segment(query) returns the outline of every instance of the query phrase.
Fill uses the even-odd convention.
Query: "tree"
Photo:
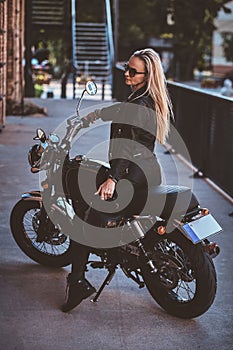
[[[125,59],[135,48],[148,46],[148,40],[151,36],[158,37],[168,36],[173,38],[174,46],[174,64],[177,78],[181,80],[189,80],[193,78],[193,71],[196,66],[200,66],[204,64],[205,56],[211,52],[212,35],[214,28],[214,20],[221,9],[229,13],[229,9],[224,5],[230,0],[143,0],[129,0],[127,1],[119,0],[120,23],[119,24],[119,55],[121,59]]]
[[[156,21],[156,15],[154,9],[154,5],[155,1],[149,0],[126,0],[128,1],[119,0],[119,41],[118,45],[119,49],[119,55],[118,59],[123,60],[127,59],[130,54],[136,49],[147,46],[148,40],[150,36],[160,35],[159,26]]]
[[[217,16],[219,11],[222,9],[229,14],[229,9],[225,5],[229,0],[195,0],[190,1],[182,0],[170,0],[170,5],[168,8],[168,12],[172,17],[174,23],[171,27],[171,32],[174,38],[174,46],[175,62],[178,67],[178,76],[180,80],[188,80],[193,78],[193,71],[196,66],[204,64],[204,56],[211,51],[212,35],[215,28],[214,25],[214,20]]]

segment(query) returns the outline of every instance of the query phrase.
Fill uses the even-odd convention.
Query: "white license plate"
[[[195,244],[208,237],[215,234],[219,233],[223,229],[221,227],[211,214],[202,217],[196,220],[189,223],[183,224],[182,229],[187,237]]]

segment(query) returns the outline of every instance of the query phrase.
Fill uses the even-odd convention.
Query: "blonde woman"
[[[164,143],[169,131],[169,123],[171,115],[171,105],[166,86],[165,79],[159,55],[153,50],[149,48],[134,52],[125,66],[125,83],[131,87],[132,92],[125,103],[116,104],[110,107],[104,108],[91,113],[83,118],[84,122],[93,123],[96,119],[100,118],[105,121],[112,121],[111,126],[111,130],[109,152],[109,157],[110,169],[105,179],[98,185],[96,194],[98,194],[102,200],[107,200],[113,197],[117,184],[122,179],[127,179],[133,186],[135,195],[132,200],[133,206],[127,207],[127,213],[137,214],[132,210],[136,210],[140,212],[141,208],[135,207],[135,202],[139,201],[142,206],[145,204],[141,198],[137,200],[137,190],[145,187],[148,191],[148,186],[161,184],[161,176],[160,167],[154,152],[156,138],[159,143]],[[95,292],[95,288],[85,279],[84,275],[87,261],[91,248],[80,244],[71,240],[72,248],[72,271],[67,277],[68,296],[67,300],[62,309],[65,312],[69,311],[78,305],[84,299],[85,299]]]

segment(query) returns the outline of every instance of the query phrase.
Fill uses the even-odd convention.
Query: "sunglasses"
[[[134,68],[130,67],[128,63],[126,64],[125,65],[125,72],[129,71],[127,72],[129,72],[129,76],[132,78],[137,74],[146,74],[146,72],[139,72]]]

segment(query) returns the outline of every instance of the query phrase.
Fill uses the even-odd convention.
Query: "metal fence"
[[[213,94],[182,84],[172,82],[168,82],[168,87],[174,108],[175,120],[175,127],[185,143],[191,158],[192,164],[198,169],[198,173],[202,173],[206,177],[210,179],[232,197],[233,195],[233,99]],[[124,83],[123,69],[119,65],[114,69],[113,90],[113,97],[120,101],[124,101],[129,92]],[[175,151],[182,154],[182,149],[176,147]],[[174,147],[172,137],[167,141]]]

